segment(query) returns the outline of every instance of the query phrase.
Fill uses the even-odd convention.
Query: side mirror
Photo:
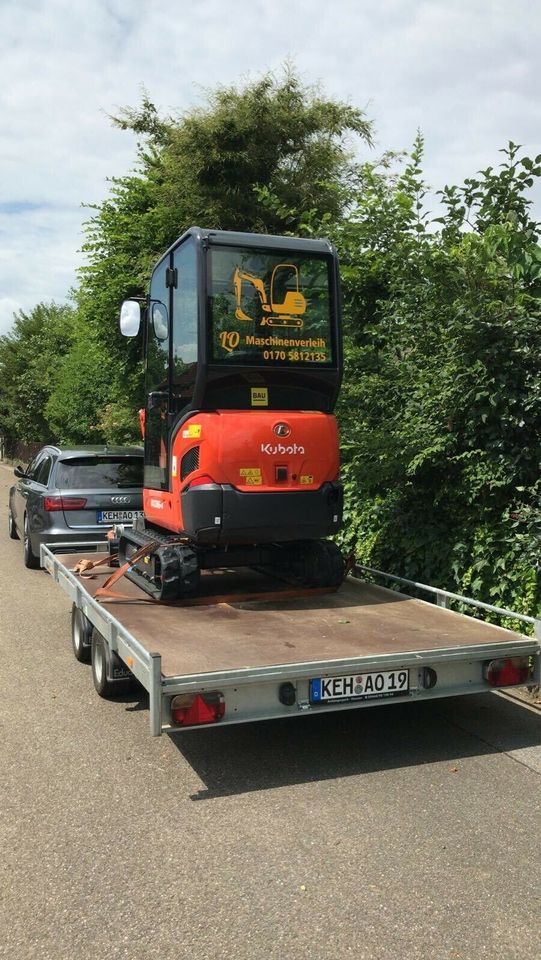
[[[23,467],[19,465],[14,468],[14,476],[20,479],[24,478],[27,476]]]
[[[128,337],[133,337],[138,334],[141,322],[141,310],[139,302],[128,299],[122,303],[120,318],[120,330],[123,336]]]
[[[156,338],[160,341],[165,341],[168,336],[169,328],[167,307],[161,302],[155,302],[152,304],[151,313],[152,325]]]

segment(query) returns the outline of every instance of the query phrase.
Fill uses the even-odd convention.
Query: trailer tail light
[[[171,703],[171,715],[172,723],[177,726],[186,726],[207,724],[217,722],[222,719],[225,713],[225,701],[222,693],[218,691],[212,691],[201,694],[185,694],[174,697]]]
[[[45,496],[44,501],[44,509],[48,512],[78,510],[85,509],[87,501],[86,498],[76,497]]]
[[[530,677],[530,665],[528,657],[519,657],[491,661],[485,664],[484,669],[484,676],[490,686],[495,687],[504,687],[523,684],[527,683]]]

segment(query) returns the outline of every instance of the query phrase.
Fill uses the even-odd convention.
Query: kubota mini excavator
[[[121,331],[127,336],[137,335],[143,318],[146,392],[146,406],[141,415],[145,449],[144,520],[120,535],[120,559],[135,558],[128,576],[156,599],[172,600],[198,593],[200,571],[223,567],[246,566],[262,568],[309,587],[339,586],[345,572],[339,548],[329,538],[341,527],[342,507],[337,426],[333,413],[342,373],[338,260],[330,242],[208,230],[189,229],[162,257],[154,269],[144,311],[137,300],[126,300],[121,311]]]

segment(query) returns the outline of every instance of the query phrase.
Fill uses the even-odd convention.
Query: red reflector
[[[171,707],[171,717],[174,725],[198,725],[218,722],[225,715],[225,702],[223,696],[220,692],[209,692],[211,693],[180,695],[172,699]]]
[[[69,497],[54,497],[46,496],[44,499],[44,509],[49,512],[58,511],[80,510],[85,508],[87,501],[85,498]]]
[[[526,683],[530,676],[530,669],[528,658],[508,658],[510,659],[495,660],[488,663],[485,667],[485,678],[489,684],[494,687],[503,687],[522,684]]]
[[[190,488],[202,485],[214,484],[214,480],[210,476],[206,475],[203,475],[196,478],[190,482],[189,486]]]

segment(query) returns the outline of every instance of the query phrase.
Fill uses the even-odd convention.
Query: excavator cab
[[[337,428],[333,413],[342,373],[338,263],[336,253],[330,242],[205,230],[191,227],[155,266],[143,315],[146,403],[142,418],[145,445],[144,524],[132,532],[132,546],[155,538],[186,537],[198,570],[249,563],[312,570],[308,580],[335,579],[344,568],[338,550],[327,538],[339,530],[342,512]],[[165,588],[164,559],[158,547],[154,561],[139,572],[161,599],[175,590],[193,593],[193,580],[179,572]],[[132,337],[141,321],[140,307],[132,300],[122,305],[121,331]]]

